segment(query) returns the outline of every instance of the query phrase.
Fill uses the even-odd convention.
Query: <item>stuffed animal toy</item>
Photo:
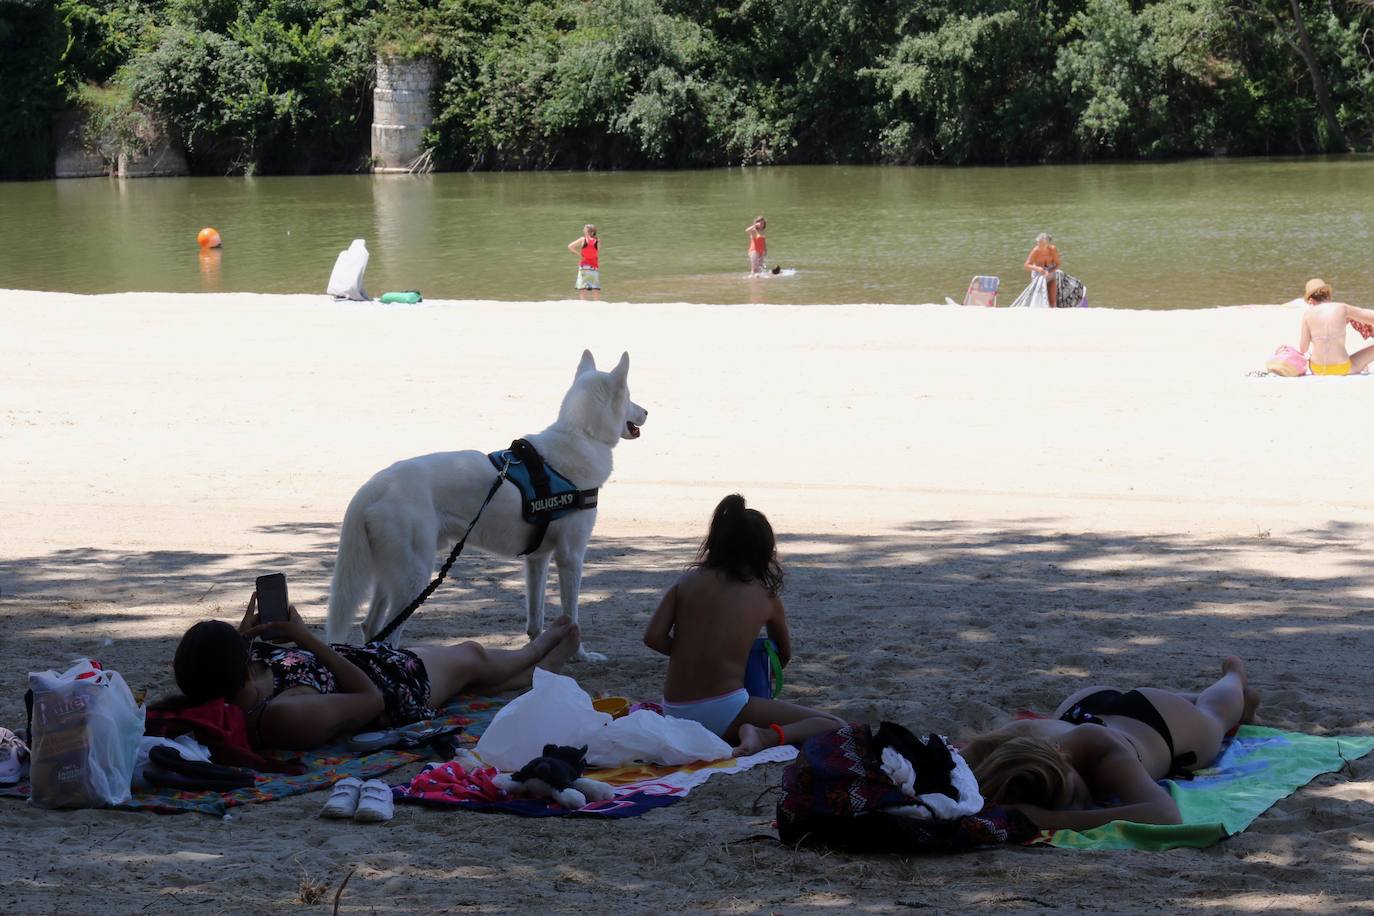
[[[543,753],[513,774],[494,777],[493,784],[510,795],[549,798],[564,808],[580,809],[590,801],[602,801],[612,799],[615,793],[610,785],[582,776],[586,766],[587,747],[576,748],[549,744],[543,748]]]

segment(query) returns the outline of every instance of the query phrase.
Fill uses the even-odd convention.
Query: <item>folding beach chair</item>
[[[995,307],[1000,280],[998,276],[973,276],[962,304],[966,305]]]

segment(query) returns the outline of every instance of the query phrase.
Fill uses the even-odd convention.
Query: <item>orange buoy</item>
[[[211,227],[207,227],[200,230],[197,237],[199,246],[203,249],[219,248],[222,244],[221,237],[217,230]]]

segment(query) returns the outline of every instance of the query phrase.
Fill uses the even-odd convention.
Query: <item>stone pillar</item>
[[[430,93],[437,75],[435,63],[429,59],[409,59],[380,55],[377,59],[377,77],[374,92],[374,115],[371,138],[372,171],[382,173],[410,172],[420,154],[423,132],[432,124],[434,116],[430,103]]]

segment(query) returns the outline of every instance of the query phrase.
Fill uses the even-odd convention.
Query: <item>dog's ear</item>
[[[552,744],[546,744],[543,748],[541,755],[543,757],[556,757],[559,749],[559,746]]]
[[[629,357],[628,352],[623,352],[621,357],[615,368],[611,372],[612,378],[619,384],[624,384],[627,378],[629,367]]]
[[[596,370],[594,358],[590,350],[584,350],[575,374],[575,379],[588,372]]]

